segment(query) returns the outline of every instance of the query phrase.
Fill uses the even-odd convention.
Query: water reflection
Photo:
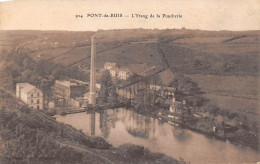
[[[96,116],[95,115],[97,114],[93,113],[92,113],[88,116],[90,117],[89,121],[90,121],[89,125],[90,125],[91,132],[91,136],[94,136],[95,134],[95,121],[96,123],[95,118]]]
[[[192,163],[241,163],[245,162],[250,163],[260,161],[260,154],[251,149],[237,146],[222,141],[211,139],[200,134],[187,130],[174,127],[166,123],[162,123],[160,120],[138,114],[133,111],[122,109],[113,109],[97,113],[81,113],[68,115],[63,117],[61,116],[57,116],[57,121],[63,122],[71,125],[81,130],[88,135],[102,136],[109,142],[115,146],[119,146],[125,143],[130,143],[144,146],[153,151],[164,153],[178,159],[181,157],[188,161],[192,161]]]
[[[179,128],[172,128],[172,131],[173,135],[178,141],[183,142],[187,141],[187,140],[191,139],[192,135],[191,137],[191,133],[190,135],[186,130]]]
[[[119,119],[117,118],[118,110],[116,109],[112,109],[114,110],[110,110],[102,111],[99,113],[100,117],[100,128],[102,135],[104,138],[108,138],[110,133],[111,128],[115,128],[116,121]]]

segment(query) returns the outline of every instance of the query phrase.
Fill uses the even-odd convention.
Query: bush
[[[62,111],[60,115],[63,116],[67,115],[67,114],[64,110],[63,113]]]
[[[144,158],[148,160],[154,160],[162,158],[164,155],[160,153],[153,153],[151,152],[147,149],[145,149],[144,154]]]
[[[137,159],[142,158],[144,156],[144,152],[145,150],[143,146],[134,145],[130,144],[125,144],[119,147],[126,156],[126,158]]]
[[[191,106],[196,107],[200,107],[204,105],[204,104],[207,100],[204,98],[200,96],[189,96],[185,97],[185,99],[188,105]]]
[[[239,116],[238,113],[232,112],[227,115],[229,119],[234,119],[234,118]]]
[[[209,105],[205,106],[206,112],[207,110],[210,114],[214,114],[216,116],[218,113],[219,115],[220,110],[218,106],[214,104],[207,104]]]
[[[94,138],[93,139],[92,144],[91,144],[93,148],[104,149],[108,149],[112,147],[113,146],[104,139],[100,137],[96,137]]]
[[[21,110],[21,112],[29,114],[31,109],[24,105],[23,105],[20,110]]]

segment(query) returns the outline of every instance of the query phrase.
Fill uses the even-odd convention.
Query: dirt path
[[[86,153],[88,153],[101,159],[105,162],[103,163],[110,164],[115,164],[114,162],[107,158],[102,155],[99,154],[93,151],[85,149],[81,147],[73,145],[66,143],[57,142],[57,144],[59,144],[61,146],[66,146],[78,151]]]

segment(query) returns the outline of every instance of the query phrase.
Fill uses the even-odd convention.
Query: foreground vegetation
[[[145,162],[150,163],[179,163],[178,161],[164,155],[156,153],[152,153],[142,147],[133,145],[123,146],[118,148],[114,148],[106,141],[102,138],[98,137],[89,137],[85,135],[71,126],[56,122],[54,119],[45,115],[39,111],[35,111],[20,103],[9,94],[0,89],[0,137],[2,141],[1,150],[1,158],[2,162],[11,163],[27,163],[25,162],[34,163],[112,163],[132,163],[134,162],[141,163]]]

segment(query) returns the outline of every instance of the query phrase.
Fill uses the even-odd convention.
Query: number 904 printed
[[[123,14],[121,13],[112,13],[108,14],[96,13],[87,13],[86,15],[80,14],[76,14],[75,17],[77,18],[81,18],[85,17],[89,18],[104,17],[123,17]]]

